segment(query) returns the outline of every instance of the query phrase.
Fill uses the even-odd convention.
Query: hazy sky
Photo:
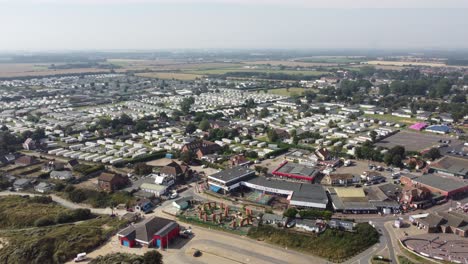
[[[402,49],[409,48],[442,49],[468,48],[468,0],[0,0],[0,51],[23,50],[81,50],[203,48],[277,48],[326,49],[353,48]]]

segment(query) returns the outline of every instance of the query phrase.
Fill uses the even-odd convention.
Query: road
[[[188,241],[180,240],[182,245],[175,245],[176,247],[162,252],[168,263],[329,263],[326,260],[310,255],[291,250],[286,249],[232,234],[207,229],[194,226],[192,229],[196,235]],[[373,256],[377,255],[388,248],[391,260],[395,260],[393,247],[390,236],[384,224],[395,217],[382,217],[374,216],[371,218],[358,220],[364,222],[371,219],[378,229],[382,230],[382,234],[379,243],[370,248],[344,263],[360,264],[369,263]],[[91,208],[87,205],[74,203],[64,199],[51,193],[52,200],[69,209],[86,208],[97,214],[112,214],[111,208]],[[114,252],[125,252],[130,249],[118,245],[115,235],[114,238],[95,251],[90,252],[89,256],[94,257]],[[150,214],[146,215],[147,218],[153,215],[168,218],[173,218],[162,211],[172,206],[172,199],[164,202],[159,206]],[[181,197],[192,196],[206,199],[205,195],[197,194],[194,190],[194,188],[190,188],[179,194]],[[9,195],[26,195],[35,196],[40,194],[3,191],[0,196]],[[194,249],[199,249],[204,252],[204,256],[195,260],[191,255]],[[144,249],[131,249],[130,253],[144,254]],[[124,214],[125,210],[119,210],[116,214]]]

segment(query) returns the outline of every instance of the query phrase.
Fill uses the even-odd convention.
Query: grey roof
[[[462,176],[468,175],[468,160],[466,159],[451,157],[446,156],[435,162],[431,165],[431,169],[432,168],[440,170],[455,174],[456,175],[464,175]]]
[[[429,186],[448,192],[463,188],[465,188],[468,184],[465,180],[461,180],[452,176],[448,176],[436,174],[425,174],[427,175],[413,177],[412,180],[425,185]]]
[[[278,189],[288,191],[292,191],[293,193],[291,200],[298,201],[310,202],[323,203],[328,203],[328,198],[324,188],[320,185],[313,184],[307,183],[300,183],[285,181],[270,179],[263,177],[254,177],[245,181],[245,182],[270,188]]]
[[[291,198],[291,201],[295,201],[312,202],[328,204],[328,197],[326,193],[324,188],[320,185],[310,184],[301,184],[298,190],[294,192]]]
[[[131,225],[124,229],[119,232],[118,235],[126,237],[130,239],[134,237],[138,240],[148,243],[152,241],[154,235],[159,235],[163,236],[179,225],[175,222],[169,219],[157,217],[153,217],[148,219],[147,219],[140,223],[133,225]]]
[[[227,183],[228,182],[242,177],[248,175],[254,174],[254,171],[250,169],[241,166],[237,166],[219,172],[209,176],[209,178],[212,178],[223,181]]]
[[[312,178],[316,176],[319,172],[316,168],[300,164],[289,162],[288,163],[284,165],[276,171],[278,172],[291,174],[303,176]]]

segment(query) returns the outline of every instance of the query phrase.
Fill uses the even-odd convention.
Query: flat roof
[[[449,192],[468,187],[468,183],[465,181],[460,179],[453,176],[447,176],[439,174],[427,174],[420,176],[415,176],[413,175],[409,176],[405,175],[414,181],[431,187],[439,189],[443,191]]]
[[[299,183],[272,179],[268,179],[264,177],[254,177],[245,181],[247,183],[248,183],[278,190],[289,191],[293,192],[291,200],[307,202],[328,203],[328,197],[325,190],[321,185],[306,183]]]
[[[314,167],[309,166],[301,164],[290,162],[286,162],[285,160],[278,168],[274,170],[272,174],[276,176],[289,177],[311,180],[312,180],[316,177],[319,172],[319,170]]]
[[[210,178],[221,181],[226,183],[230,181],[238,179],[251,174],[255,172],[254,171],[250,169],[241,166],[237,166],[235,167],[229,168],[227,169],[211,175],[207,177]]]
[[[362,188],[358,188],[353,187],[349,188],[334,188],[335,191],[337,195],[341,198],[359,198],[366,197],[364,190]]]

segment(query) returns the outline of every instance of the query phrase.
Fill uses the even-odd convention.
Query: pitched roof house
[[[221,147],[217,144],[213,142],[205,140],[197,140],[186,144],[181,148],[181,152],[185,152],[190,151],[196,154],[198,158],[202,158],[203,156],[217,152]]]
[[[169,241],[178,236],[180,228],[178,224],[174,221],[168,219],[157,217],[152,217],[143,221],[143,222],[131,225],[124,229],[120,231],[117,235],[120,241],[121,245],[129,247],[133,247],[138,244],[142,246],[149,247],[155,247],[162,248],[167,247]]]
[[[117,190],[123,187],[128,183],[128,179],[118,174],[108,173],[104,173],[103,171],[98,178],[98,185],[100,189],[105,191],[110,192]]]

